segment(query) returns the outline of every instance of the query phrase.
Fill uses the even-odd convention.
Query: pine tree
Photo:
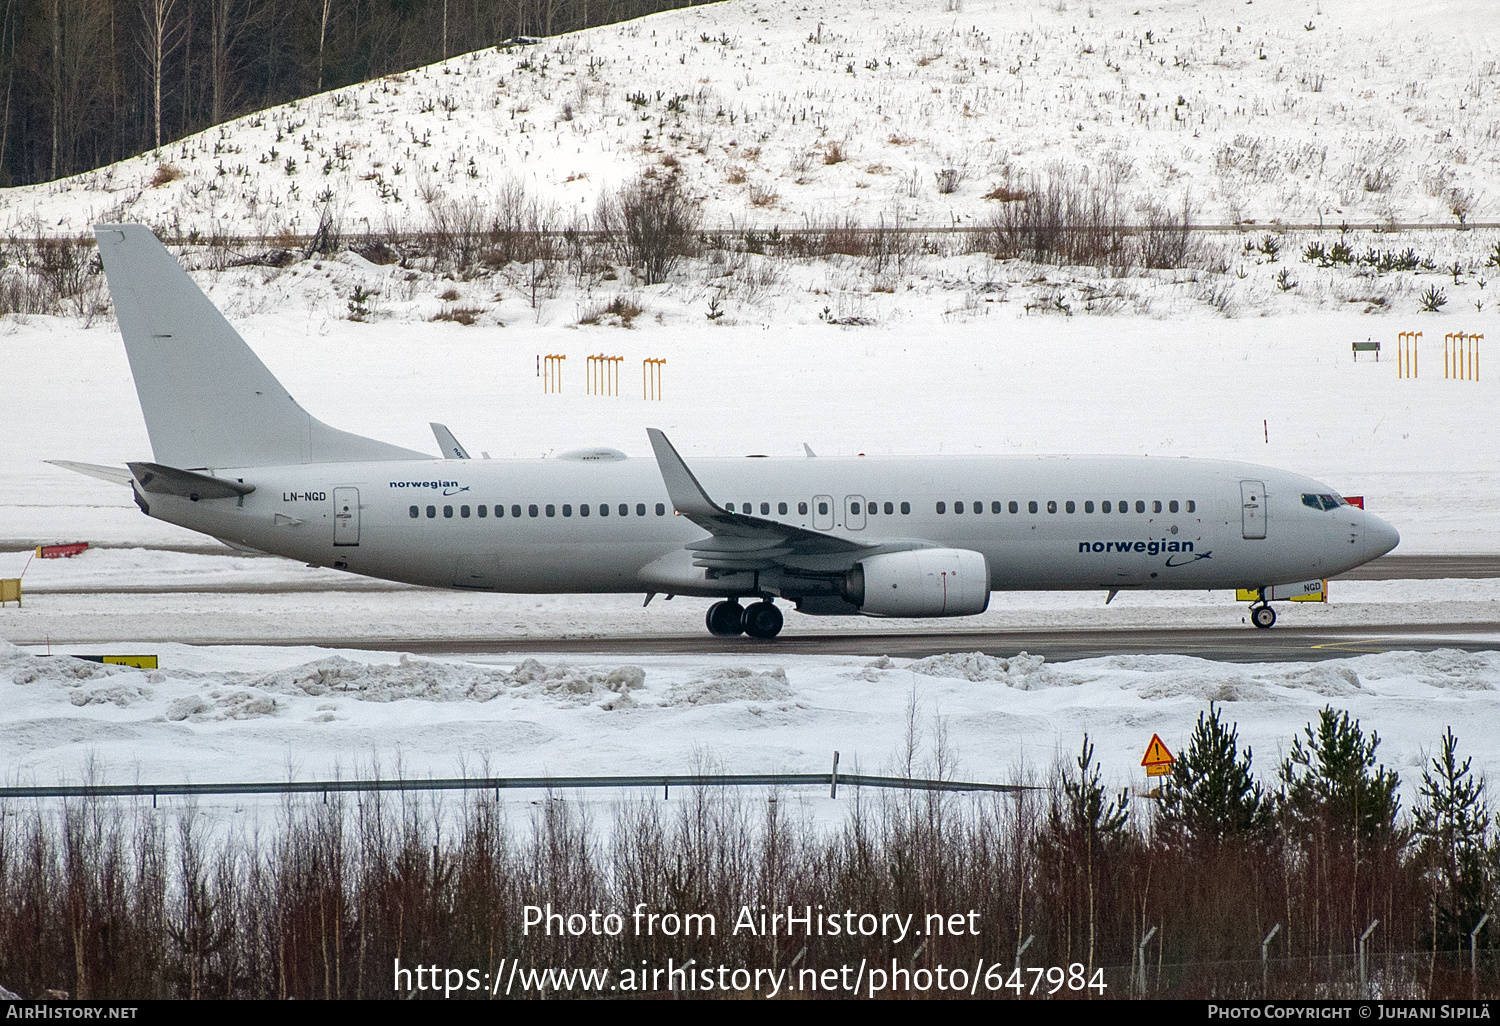
[[[1222,840],[1229,837],[1251,836],[1267,832],[1272,822],[1272,803],[1251,772],[1252,750],[1247,745],[1241,757],[1238,747],[1237,724],[1225,726],[1217,707],[1211,703],[1207,717],[1201,711],[1192,738],[1161,786],[1160,812],[1164,825],[1195,840]]]
[[[1306,827],[1319,819],[1359,844],[1395,839],[1400,800],[1397,794],[1399,775],[1376,762],[1379,735],[1372,731],[1367,740],[1357,720],[1352,720],[1347,712],[1335,712],[1329,705],[1320,711],[1316,731],[1310,722],[1304,729],[1305,740],[1295,737],[1290,755],[1282,763],[1279,770],[1282,787],[1281,798],[1292,818]]]
[[[1484,913],[1493,882],[1488,849],[1490,821],[1485,782],[1472,774],[1470,757],[1459,762],[1456,755],[1457,740],[1450,727],[1443,738],[1441,755],[1431,759],[1431,769],[1424,769],[1420,791],[1421,801],[1414,812],[1418,855],[1432,887],[1437,916],[1435,943],[1446,948],[1460,945]]]
[[[1086,835],[1096,839],[1116,839],[1122,831],[1127,817],[1126,804],[1128,799],[1123,795],[1107,801],[1099,767],[1093,760],[1094,746],[1085,733],[1080,754],[1075,763],[1078,769],[1076,777],[1071,773],[1059,775],[1063,801],[1053,809],[1053,818],[1059,828],[1078,835]]]

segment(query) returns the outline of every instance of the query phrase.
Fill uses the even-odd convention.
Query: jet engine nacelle
[[[874,555],[861,561],[847,576],[843,595],[866,615],[898,617],[939,617],[979,614],[987,608],[990,594],[990,580],[986,560],[981,553],[970,550],[932,548]]]

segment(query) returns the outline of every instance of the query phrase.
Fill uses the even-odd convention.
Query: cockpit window
[[[1316,510],[1326,511],[1335,509],[1345,502],[1340,496],[1329,494],[1323,494],[1303,493],[1301,497],[1303,505]]]

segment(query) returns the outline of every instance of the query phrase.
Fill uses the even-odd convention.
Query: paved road
[[[233,581],[170,583],[116,583],[42,584],[27,587],[27,594],[78,595],[109,594],[282,594],[320,592],[386,592],[424,590],[416,586],[345,575],[335,579],[240,582]],[[1467,578],[1500,578],[1500,555],[1416,555],[1412,556],[1385,556],[1339,577],[1334,580],[1421,580]],[[209,547],[175,547],[170,551],[190,551],[201,554],[228,555],[228,550]]]
[[[976,652],[1008,657],[1022,651],[1059,661],[1127,654],[1178,654],[1229,662],[1313,661],[1386,651],[1452,648],[1474,651],[1500,650],[1500,622],[1490,623],[1432,624],[1402,627],[1331,627],[1312,630],[1278,627],[1266,632],[1249,627],[1217,628],[1121,628],[919,632],[791,633],[770,641],[717,638],[706,634],[640,635],[583,638],[507,637],[462,640],[410,637],[282,636],[274,638],[213,637],[136,639],[141,643],[181,641],[197,645],[306,646],[445,655],[575,654],[629,656],[696,654],[773,656],[787,654],[920,657],[951,652]],[[95,644],[87,639],[69,639],[72,647]]]

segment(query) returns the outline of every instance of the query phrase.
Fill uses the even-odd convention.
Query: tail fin
[[[149,229],[139,225],[95,225],[96,238],[156,462],[179,468],[253,467],[310,463],[430,459],[429,455],[338,430],[312,417],[293,399]]]

